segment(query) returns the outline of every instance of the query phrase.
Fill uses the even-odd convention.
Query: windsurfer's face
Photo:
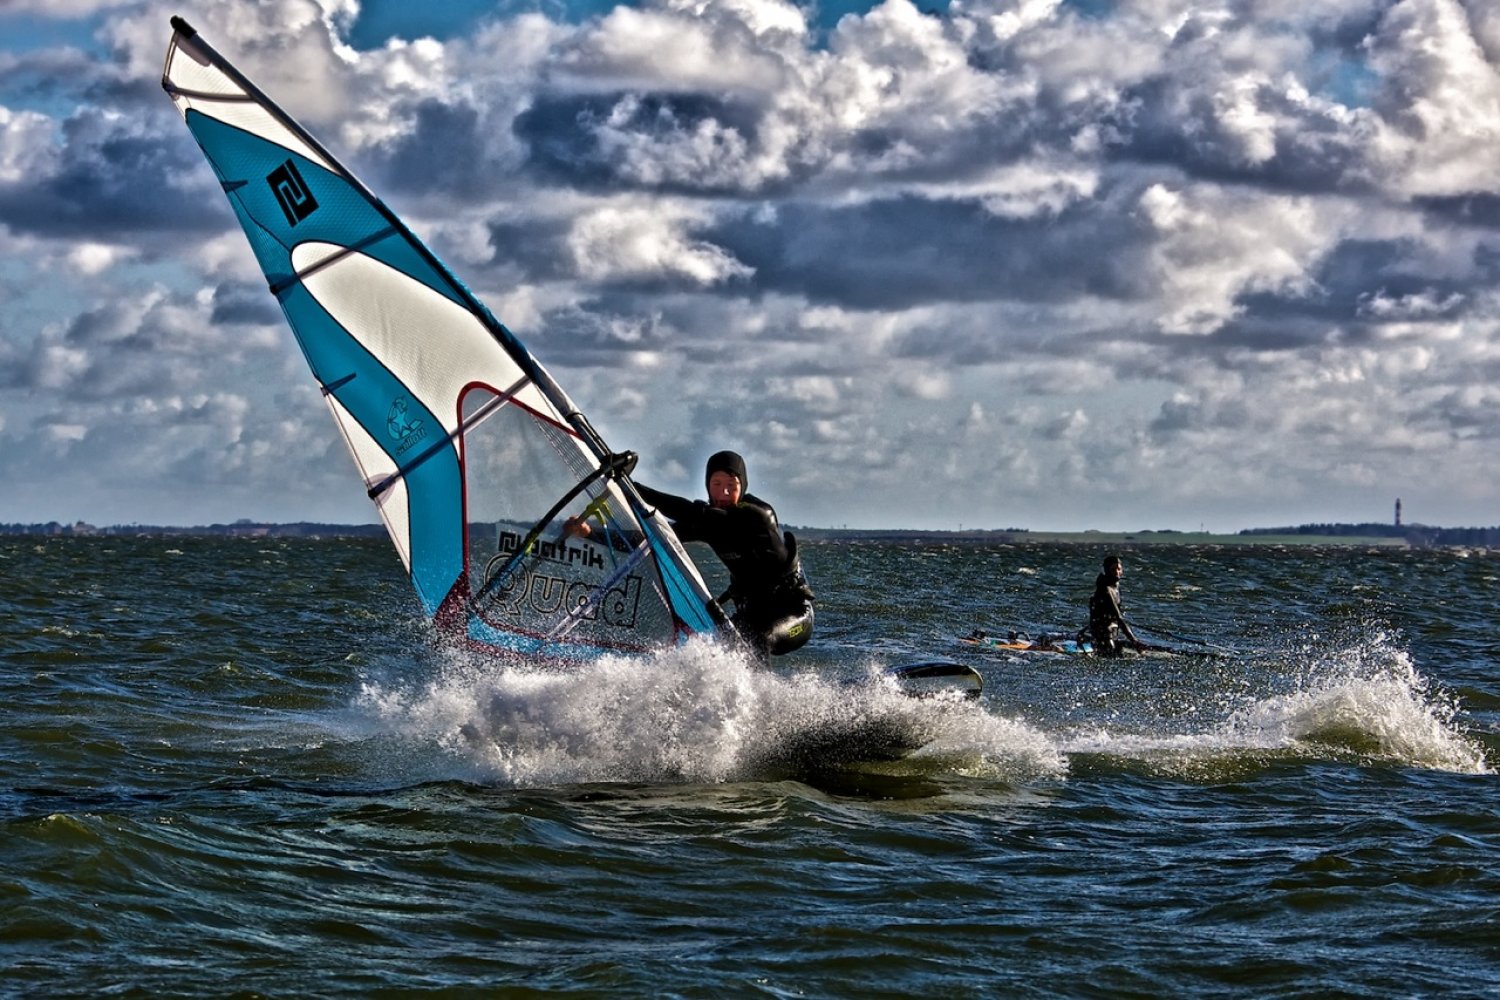
[[[742,491],[740,480],[730,472],[716,471],[709,477],[707,485],[710,503],[715,507],[728,507],[737,504],[740,499]]]

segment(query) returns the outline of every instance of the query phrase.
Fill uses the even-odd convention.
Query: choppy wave
[[[751,981],[776,994],[1023,995],[1039,991],[1167,996],[1251,984],[1260,995],[1484,995],[1494,987],[1484,963],[1456,961],[1485,939],[1500,883],[1491,848],[1500,834],[1493,784],[1500,730],[1492,631],[1496,555],[1154,547],[1131,554],[1131,610],[1147,620],[1237,651],[1232,656],[1124,661],[1004,658],[957,642],[970,629],[1076,621],[1101,555],[1085,547],[808,545],[803,554],[819,592],[819,635],[796,655],[765,670],[700,645],[562,675],[431,652],[397,561],[382,542],[78,539],[0,544],[11,588],[0,588],[6,745],[0,757],[0,936],[7,944],[6,986],[23,995],[195,994],[220,981],[260,995],[467,991],[734,994]],[[986,680],[979,701],[913,700],[882,681],[881,665],[950,655],[967,660]],[[928,741],[896,761],[857,763],[873,746]]]

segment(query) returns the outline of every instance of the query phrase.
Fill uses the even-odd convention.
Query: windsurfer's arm
[[[1123,612],[1118,602],[1111,594],[1111,601],[1112,608],[1122,634],[1129,640],[1138,652],[1143,651],[1144,645],[1137,637],[1128,623],[1123,616]]]
[[[635,481],[635,488],[643,499],[673,521],[687,520],[696,516],[702,509],[706,509],[707,505],[701,501],[695,501],[662,492]]]

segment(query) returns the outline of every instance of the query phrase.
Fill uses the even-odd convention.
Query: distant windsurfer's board
[[[1092,643],[1080,642],[1075,639],[1054,639],[1034,640],[1013,634],[1002,637],[989,635],[976,631],[964,636],[959,636],[959,640],[968,644],[1006,652],[1038,654],[1079,655],[1093,653]]]
[[[990,635],[976,630],[967,635],[957,637],[962,643],[1004,653],[1061,655],[1093,655],[1093,645],[1089,642],[1081,642],[1072,638],[1056,638],[1044,637],[1034,640],[1016,633],[1008,633],[1004,636]],[[1162,658],[1223,656],[1223,652],[1207,649],[1169,647],[1155,644],[1145,644],[1140,651],[1126,645],[1121,653],[1126,657],[1142,656]]]

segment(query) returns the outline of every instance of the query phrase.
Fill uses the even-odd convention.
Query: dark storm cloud
[[[1442,197],[1420,197],[1413,200],[1413,205],[1438,220],[1465,226],[1500,230],[1500,193],[1488,192],[1479,192],[1470,194]]]
[[[536,176],[553,183],[597,189],[640,185],[625,163],[626,151],[609,142],[606,133],[627,134],[645,144],[668,144],[708,122],[754,143],[758,122],[757,116],[747,108],[706,93],[647,92],[639,93],[543,94],[513,122],[515,134],[529,149],[529,167]],[[696,190],[701,187],[690,178],[673,176],[663,190]]]
[[[394,188],[423,193],[442,191],[445,196],[462,199],[494,194],[498,183],[504,181],[491,166],[483,131],[491,125],[476,109],[468,105],[427,100],[417,105],[410,115],[412,129],[384,151],[384,157],[376,167],[380,180]]]
[[[1378,329],[1378,323],[1363,312],[1365,303],[1376,293],[1394,297],[1434,292],[1444,295],[1463,286],[1455,282],[1437,282],[1409,271],[1415,246],[1409,241],[1347,240],[1340,243],[1322,260],[1312,276],[1311,289],[1304,293],[1257,292],[1240,295],[1235,301],[1242,311],[1207,338],[1216,346],[1270,352],[1294,350],[1327,342],[1335,333],[1346,342],[1367,341]]]
[[[1258,301],[1245,302],[1247,313],[1229,320],[1206,339],[1207,345],[1178,345],[1179,349],[1202,351],[1216,348],[1223,363],[1232,366],[1238,363],[1231,352],[1247,350],[1260,354],[1296,351],[1327,342],[1334,329],[1326,318],[1315,318],[1312,314],[1315,310],[1306,304],[1272,296],[1260,296]],[[1351,328],[1347,323],[1337,329],[1346,331]],[[1362,332],[1365,324],[1359,324]]]
[[[1107,149],[1109,160],[1158,165],[1179,174],[1219,183],[1245,184],[1276,191],[1327,193],[1368,189],[1358,127],[1293,103],[1282,88],[1264,80],[1245,99],[1265,120],[1264,149],[1248,150],[1246,136],[1228,123],[1217,92],[1186,85],[1180,80],[1162,77],[1149,80],[1126,91],[1119,109],[1104,117],[1113,140]]]
[[[544,313],[526,338],[528,346],[546,363],[578,367],[616,368],[630,355],[640,352],[667,352],[691,365],[730,366],[749,353],[773,354],[774,346],[757,345],[749,338],[732,332],[734,302],[693,296],[661,297],[626,289],[614,289]]]
[[[1348,240],[1340,242],[1318,264],[1305,291],[1243,293],[1235,299],[1240,312],[1197,344],[1178,347],[1204,353],[1250,350],[1261,353],[1294,351],[1337,341],[1347,346],[1376,342],[1391,317],[1381,314],[1379,302],[1424,302],[1419,318],[1425,322],[1458,321],[1476,309],[1471,294],[1478,271],[1484,271],[1487,282],[1495,276],[1497,260],[1462,275],[1434,276],[1419,258],[1422,248],[1413,240]],[[1233,354],[1220,353],[1221,361],[1233,365]]]
[[[56,100],[73,100],[79,92],[80,82],[97,78],[99,63],[78,49],[66,48],[51,48],[20,54],[0,53],[0,91],[10,95],[9,100],[15,104],[24,105],[47,104]]]
[[[933,143],[922,124],[879,123],[853,129],[837,137],[837,145],[819,149],[805,139],[795,140],[778,153],[776,172],[764,174],[742,161],[764,153],[760,133],[769,129],[783,134],[787,124],[766,118],[767,110],[709,94],[649,91],[637,93],[542,95],[515,122],[515,135],[529,150],[529,170],[541,182],[592,190],[646,190],[666,194],[769,196],[794,192],[804,183],[815,183],[829,156],[847,154],[858,164],[894,160],[880,169],[883,183],[953,180],[1026,157],[1057,138],[1053,108],[1009,109],[1002,118],[978,114],[966,126],[954,128]],[[673,159],[684,146],[695,154],[682,164]],[[923,147],[922,157],[900,155],[915,143]],[[643,168],[654,152],[660,159]],[[717,138],[705,141],[700,130]],[[744,151],[725,146],[731,140]],[[716,169],[699,169],[706,162]]]
[[[1175,398],[1163,402],[1156,416],[1148,425],[1148,432],[1157,437],[1164,438],[1193,432],[1249,426],[1253,421],[1251,410],[1242,400],[1209,402],[1201,398]]]
[[[1415,424],[1435,428],[1467,440],[1500,440],[1500,394],[1490,388],[1490,383],[1484,383],[1482,387],[1467,387],[1446,392],[1438,399],[1427,405],[1415,408],[1410,418]]]
[[[566,248],[568,224],[565,220],[529,218],[493,220],[488,226],[490,241],[493,251],[492,263],[498,267],[510,270],[524,282],[551,282],[571,276],[573,272],[572,259]]]
[[[283,315],[275,299],[265,285],[256,285],[236,282],[221,284],[214,289],[210,320],[216,324],[276,324],[282,321]]]
[[[83,109],[63,122],[58,162],[50,170],[28,173],[0,185],[0,222],[18,232],[52,237],[108,239],[113,235],[178,231],[209,231],[223,229],[223,208],[199,197],[185,198],[180,195],[182,175],[196,176],[203,167],[196,147],[177,136],[146,133],[139,125],[97,109]]]
[[[92,403],[179,396],[194,391],[207,374],[234,366],[248,355],[274,348],[275,338],[247,337],[247,332],[267,322],[279,323],[279,312],[263,287],[258,295],[272,304],[271,312],[254,305],[254,289],[244,285],[217,288],[211,309],[205,313],[194,296],[176,297],[157,291],[141,298],[121,294],[76,313],[64,327],[39,336],[13,354],[7,385],[31,392]]]
[[[756,289],[803,295],[813,301],[860,309],[897,309],[925,303],[1006,300],[1054,302],[1081,294],[1132,300],[1142,292],[1127,260],[1127,248],[1138,239],[1132,219],[1095,213],[1092,207],[1070,209],[1053,218],[1009,219],[997,217],[972,200],[927,200],[914,196],[850,206],[801,202],[779,207],[773,221],[741,220],[705,234],[755,271]]]
[[[546,313],[538,334],[528,339],[531,349],[555,364],[580,367],[611,367],[620,365],[624,357],[637,351],[659,349],[670,343],[670,334],[663,331],[661,318],[649,311],[633,311],[626,308],[607,308],[596,302],[583,302]]]
[[[607,113],[608,99],[587,97],[539,98],[530,109],[518,116],[514,124],[516,136],[527,144],[531,169],[544,179],[555,177],[559,183],[571,183],[587,187],[603,187],[610,178],[611,171],[605,157],[598,147],[597,136],[587,125],[600,114]]]

